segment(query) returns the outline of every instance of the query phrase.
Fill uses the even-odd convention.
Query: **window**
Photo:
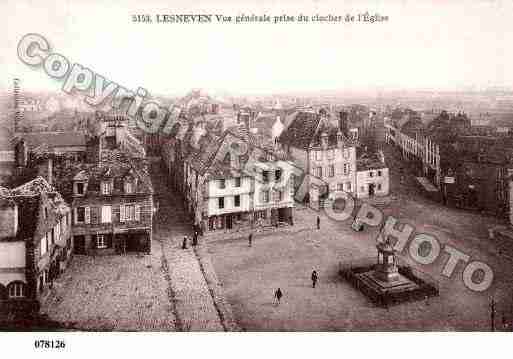
[[[334,157],[334,151],[335,150],[331,149],[327,151],[327,158],[329,159],[333,159]]]
[[[24,297],[24,284],[21,282],[14,282],[16,283],[11,283],[9,286],[9,290],[8,292],[9,298],[20,298]]]
[[[351,191],[351,182],[346,182],[346,189],[347,191]]]
[[[240,195],[236,195],[235,197],[234,195],[234,205],[235,207],[239,207],[240,205]]]
[[[277,190],[276,193],[277,202],[278,201],[282,201],[283,199],[283,191],[281,191]]]
[[[380,177],[382,176],[382,173],[380,169],[378,172],[377,170],[377,176]]]
[[[316,151],[315,154],[316,160],[322,160],[322,151]]]
[[[276,182],[279,182],[281,179],[282,172],[281,169],[277,169],[275,172],[275,178]]]
[[[262,174],[262,179],[263,183],[268,183],[269,181],[269,171],[263,171]]]
[[[53,245],[55,242],[55,232],[53,227],[50,232],[50,243]]]
[[[134,187],[132,182],[128,181],[126,181],[125,184],[125,193],[130,194],[134,192]]]
[[[337,186],[337,190],[339,191],[343,191],[343,183],[338,183]]]
[[[349,165],[346,163],[344,163],[343,166],[343,175],[348,175],[349,173]]]
[[[48,208],[45,207],[44,210],[44,218],[47,219],[48,217]]]
[[[270,200],[270,193],[267,189],[267,191],[263,191],[263,201],[264,203],[268,203]]]
[[[360,192],[365,192],[365,187],[363,186],[360,187]]]
[[[76,183],[76,194],[81,195],[85,194],[84,193],[84,183]]]
[[[120,205],[120,222],[131,221],[135,221],[139,220],[140,214],[140,207],[133,204],[129,204],[127,205]]]
[[[40,248],[41,256],[42,256],[46,253],[48,249],[48,245],[46,235],[41,239],[40,244]]]
[[[377,185],[377,190],[381,190],[382,188],[382,186],[379,182]]]
[[[373,177],[374,174],[373,171],[369,171],[368,175],[370,176],[368,177]]]
[[[100,234],[101,235],[97,235],[97,242],[96,240],[97,248],[100,249],[107,248],[107,245],[106,240],[104,235]]]
[[[76,223],[85,223],[85,207],[79,207],[77,208],[76,209]]]
[[[112,213],[111,206],[109,205],[105,205],[101,207],[101,223],[111,223],[112,221]]]
[[[241,185],[241,179],[242,178],[239,177],[235,178],[234,183],[235,183],[234,186],[236,187],[240,187]]]
[[[349,158],[349,151],[346,147],[342,153],[342,156],[344,156],[344,158]]]
[[[322,167],[316,167],[314,173],[316,177],[322,178]]]
[[[110,195],[112,192],[112,182],[110,181],[103,181],[101,184],[101,191],[103,195]]]
[[[218,200],[218,207],[219,209],[223,209],[224,207],[224,197],[219,197]]]
[[[221,179],[220,181],[219,179],[219,188],[222,189],[226,188],[226,186],[225,179]]]
[[[264,210],[260,211],[255,211],[254,216],[255,221],[257,221],[261,219],[265,219],[266,217],[266,211]]]
[[[334,165],[330,165],[328,168],[328,176],[330,177],[334,177],[335,173]]]

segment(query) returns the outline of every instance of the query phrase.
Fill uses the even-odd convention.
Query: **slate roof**
[[[282,133],[279,138],[279,142],[295,147],[303,149],[309,148],[314,136],[315,136],[321,118],[316,114],[304,112],[299,112],[289,125]]]
[[[193,147],[186,141],[192,137],[192,128],[190,128],[188,133],[184,138],[184,144],[186,156],[185,161],[196,171],[202,175],[206,175],[209,178],[230,178],[242,176],[241,170],[231,168],[229,164],[224,163],[224,159],[216,158],[222,146],[230,142],[230,136],[240,139],[249,144],[251,152],[260,149],[262,156],[258,157],[259,160],[266,161],[265,154],[270,151],[278,160],[287,160],[288,156],[284,151],[275,149],[271,140],[264,136],[260,136],[249,133],[244,125],[239,125],[228,128],[221,137],[208,132],[200,139],[198,147]],[[241,157],[242,164],[249,159],[249,154]]]
[[[101,181],[108,178],[114,180],[114,195],[117,191],[124,192],[123,184],[125,178],[131,177],[138,179],[135,193],[140,193],[153,194],[153,188],[145,161],[140,160],[134,161],[125,153],[117,149],[115,150],[106,150],[102,151],[102,157],[100,162],[94,164],[86,163],[82,163],[74,167],[74,169],[67,174],[66,178],[62,178],[61,181],[65,181],[72,182],[75,178],[81,180],[87,179],[88,185],[88,190],[95,191],[99,191]]]
[[[357,156],[356,167],[357,171],[363,171],[375,169],[382,169],[387,167],[385,162],[382,162],[377,154],[373,153],[374,154],[364,153],[366,152],[362,153]]]
[[[293,147],[304,149],[313,148],[320,148],[323,134],[327,135],[329,146],[337,146],[339,130],[337,126],[333,126],[327,121],[323,121],[319,115],[308,112],[300,112],[286,129],[282,133],[279,138],[280,143],[289,145]],[[355,145],[354,141],[349,139],[342,134],[342,137],[345,144],[351,146]]]

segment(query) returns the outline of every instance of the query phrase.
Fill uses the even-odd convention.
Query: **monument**
[[[421,299],[431,296],[438,295],[438,285],[432,281],[427,279],[424,275],[420,278],[421,272],[415,271],[410,267],[405,265],[401,266],[398,264],[397,251],[392,244],[389,239],[377,244],[377,263],[361,267],[351,268],[342,272],[342,275],[352,283],[355,287],[361,291],[377,304],[383,305],[396,304],[402,302]]]

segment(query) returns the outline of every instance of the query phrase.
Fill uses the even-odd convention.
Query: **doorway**
[[[83,255],[86,254],[85,237],[86,236],[80,235],[73,237],[74,243],[74,250],[75,254]]]
[[[368,192],[369,196],[370,197],[374,196],[375,192],[375,185],[374,183],[370,183],[368,188]]]
[[[228,229],[232,229],[233,226],[232,223],[233,222],[232,215],[227,215],[226,218],[226,228]]]

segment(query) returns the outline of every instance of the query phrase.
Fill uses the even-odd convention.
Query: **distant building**
[[[40,299],[59,275],[66,267],[73,249],[73,243],[71,239],[71,210],[59,193],[42,178],[40,177],[11,190],[0,188],[0,314],[7,312],[20,312],[24,314],[38,310]]]

